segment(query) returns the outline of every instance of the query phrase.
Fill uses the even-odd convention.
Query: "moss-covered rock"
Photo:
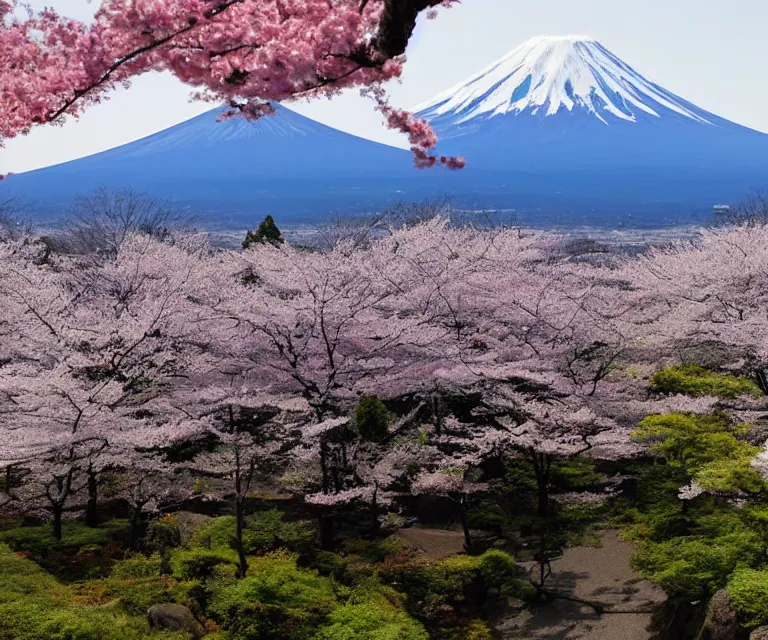
[[[204,633],[203,627],[196,619],[188,607],[179,604],[171,603],[155,604],[147,610],[147,619],[150,629],[185,632],[191,638],[197,640],[203,637]]]

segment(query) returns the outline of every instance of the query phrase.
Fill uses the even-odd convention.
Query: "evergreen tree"
[[[360,399],[356,411],[355,424],[359,435],[365,440],[373,442],[380,442],[387,436],[390,419],[390,413],[382,401],[376,396],[371,396],[363,395]]]
[[[256,231],[248,231],[245,239],[242,244],[243,248],[246,249],[256,242],[261,244],[268,243],[276,246],[284,242],[280,231],[271,215],[267,215],[263,221],[259,225]]]

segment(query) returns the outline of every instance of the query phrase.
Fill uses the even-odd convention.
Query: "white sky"
[[[528,38],[537,35],[586,34],[592,36],[649,79],[705,109],[746,126],[768,132],[768,85],[763,66],[768,59],[768,38],[764,37],[768,16],[768,3],[763,0],[484,0],[464,0],[460,6],[442,12],[438,19],[421,23],[408,49],[408,60],[401,83],[390,87],[393,105],[408,107],[423,101],[480,70]],[[210,109],[212,105],[188,103],[189,89],[168,75],[153,74],[137,78],[129,90],[118,90],[109,101],[90,110],[78,121],[70,121],[62,127],[39,127],[29,135],[11,140],[0,151],[0,173],[20,172],[88,155],[154,133]],[[406,146],[402,137],[385,129],[367,101],[353,90],[337,98],[289,105],[301,113],[348,132],[398,146]],[[89,19],[98,4],[83,0],[31,0],[36,9],[46,4],[73,18]]]

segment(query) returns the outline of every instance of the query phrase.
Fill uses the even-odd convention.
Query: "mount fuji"
[[[211,228],[233,228],[252,223],[270,213],[282,222],[311,223],[332,213],[377,211],[382,204],[409,198],[421,174],[413,168],[410,152],[354,136],[311,120],[281,105],[273,105],[278,113],[250,121],[238,117],[216,121],[227,108],[217,108],[145,138],[91,156],[9,177],[0,183],[0,203],[7,194],[30,203],[36,219],[41,222],[55,222],[78,195],[84,195],[101,185],[110,189],[129,188],[175,202],[178,208],[193,211],[199,223]]]
[[[594,39],[585,36],[533,37],[479,73],[416,107],[417,114],[430,122],[439,137],[438,151],[447,155],[461,153],[469,163],[455,185],[486,205],[529,207],[560,212],[560,221],[568,223],[613,224],[620,215],[625,223],[641,226],[693,221],[709,214],[715,203],[733,203],[743,198],[748,191],[768,186],[768,136],[710,113],[643,77]]]
[[[219,108],[143,139],[86,158],[14,176],[0,183],[0,200],[10,192],[35,203],[38,218],[55,219],[73,198],[97,187],[132,188],[171,200],[198,213],[206,226],[234,228],[271,213],[282,223],[315,223],[333,213],[367,213],[395,203],[448,195],[456,206],[468,209],[516,209],[524,225],[655,227],[708,220],[714,204],[734,204],[751,190],[768,187],[768,136],[710,113],[648,80],[593,39],[583,36],[533,37],[479,73],[416,107],[417,114],[430,122],[439,136],[438,154],[466,156],[468,165],[455,173],[443,169],[415,170],[407,151],[369,141],[323,125],[278,105],[276,115],[251,122],[235,119],[218,123]]]

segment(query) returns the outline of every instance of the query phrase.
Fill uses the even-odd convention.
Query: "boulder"
[[[203,637],[205,633],[203,627],[194,616],[189,608],[183,605],[172,603],[154,604],[147,612],[147,618],[150,628],[154,630],[182,631],[189,633],[191,638],[198,640]]]
[[[731,601],[726,589],[721,589],[715,593],[710,601],[708,606],[706,619],[700,636],[701,640],[737,640],[739,632],[739,626],[737,618],[737,614],[733,608]]]
[[[194,535],[196,531],[211,521],[213,518],[207,515],[186,511],[180,511],[173,514],[178,521],[182,545],[186,545]]]
[[[763,626],[753,630],[750,634],[749,640],[768,640],[768,626]]]

